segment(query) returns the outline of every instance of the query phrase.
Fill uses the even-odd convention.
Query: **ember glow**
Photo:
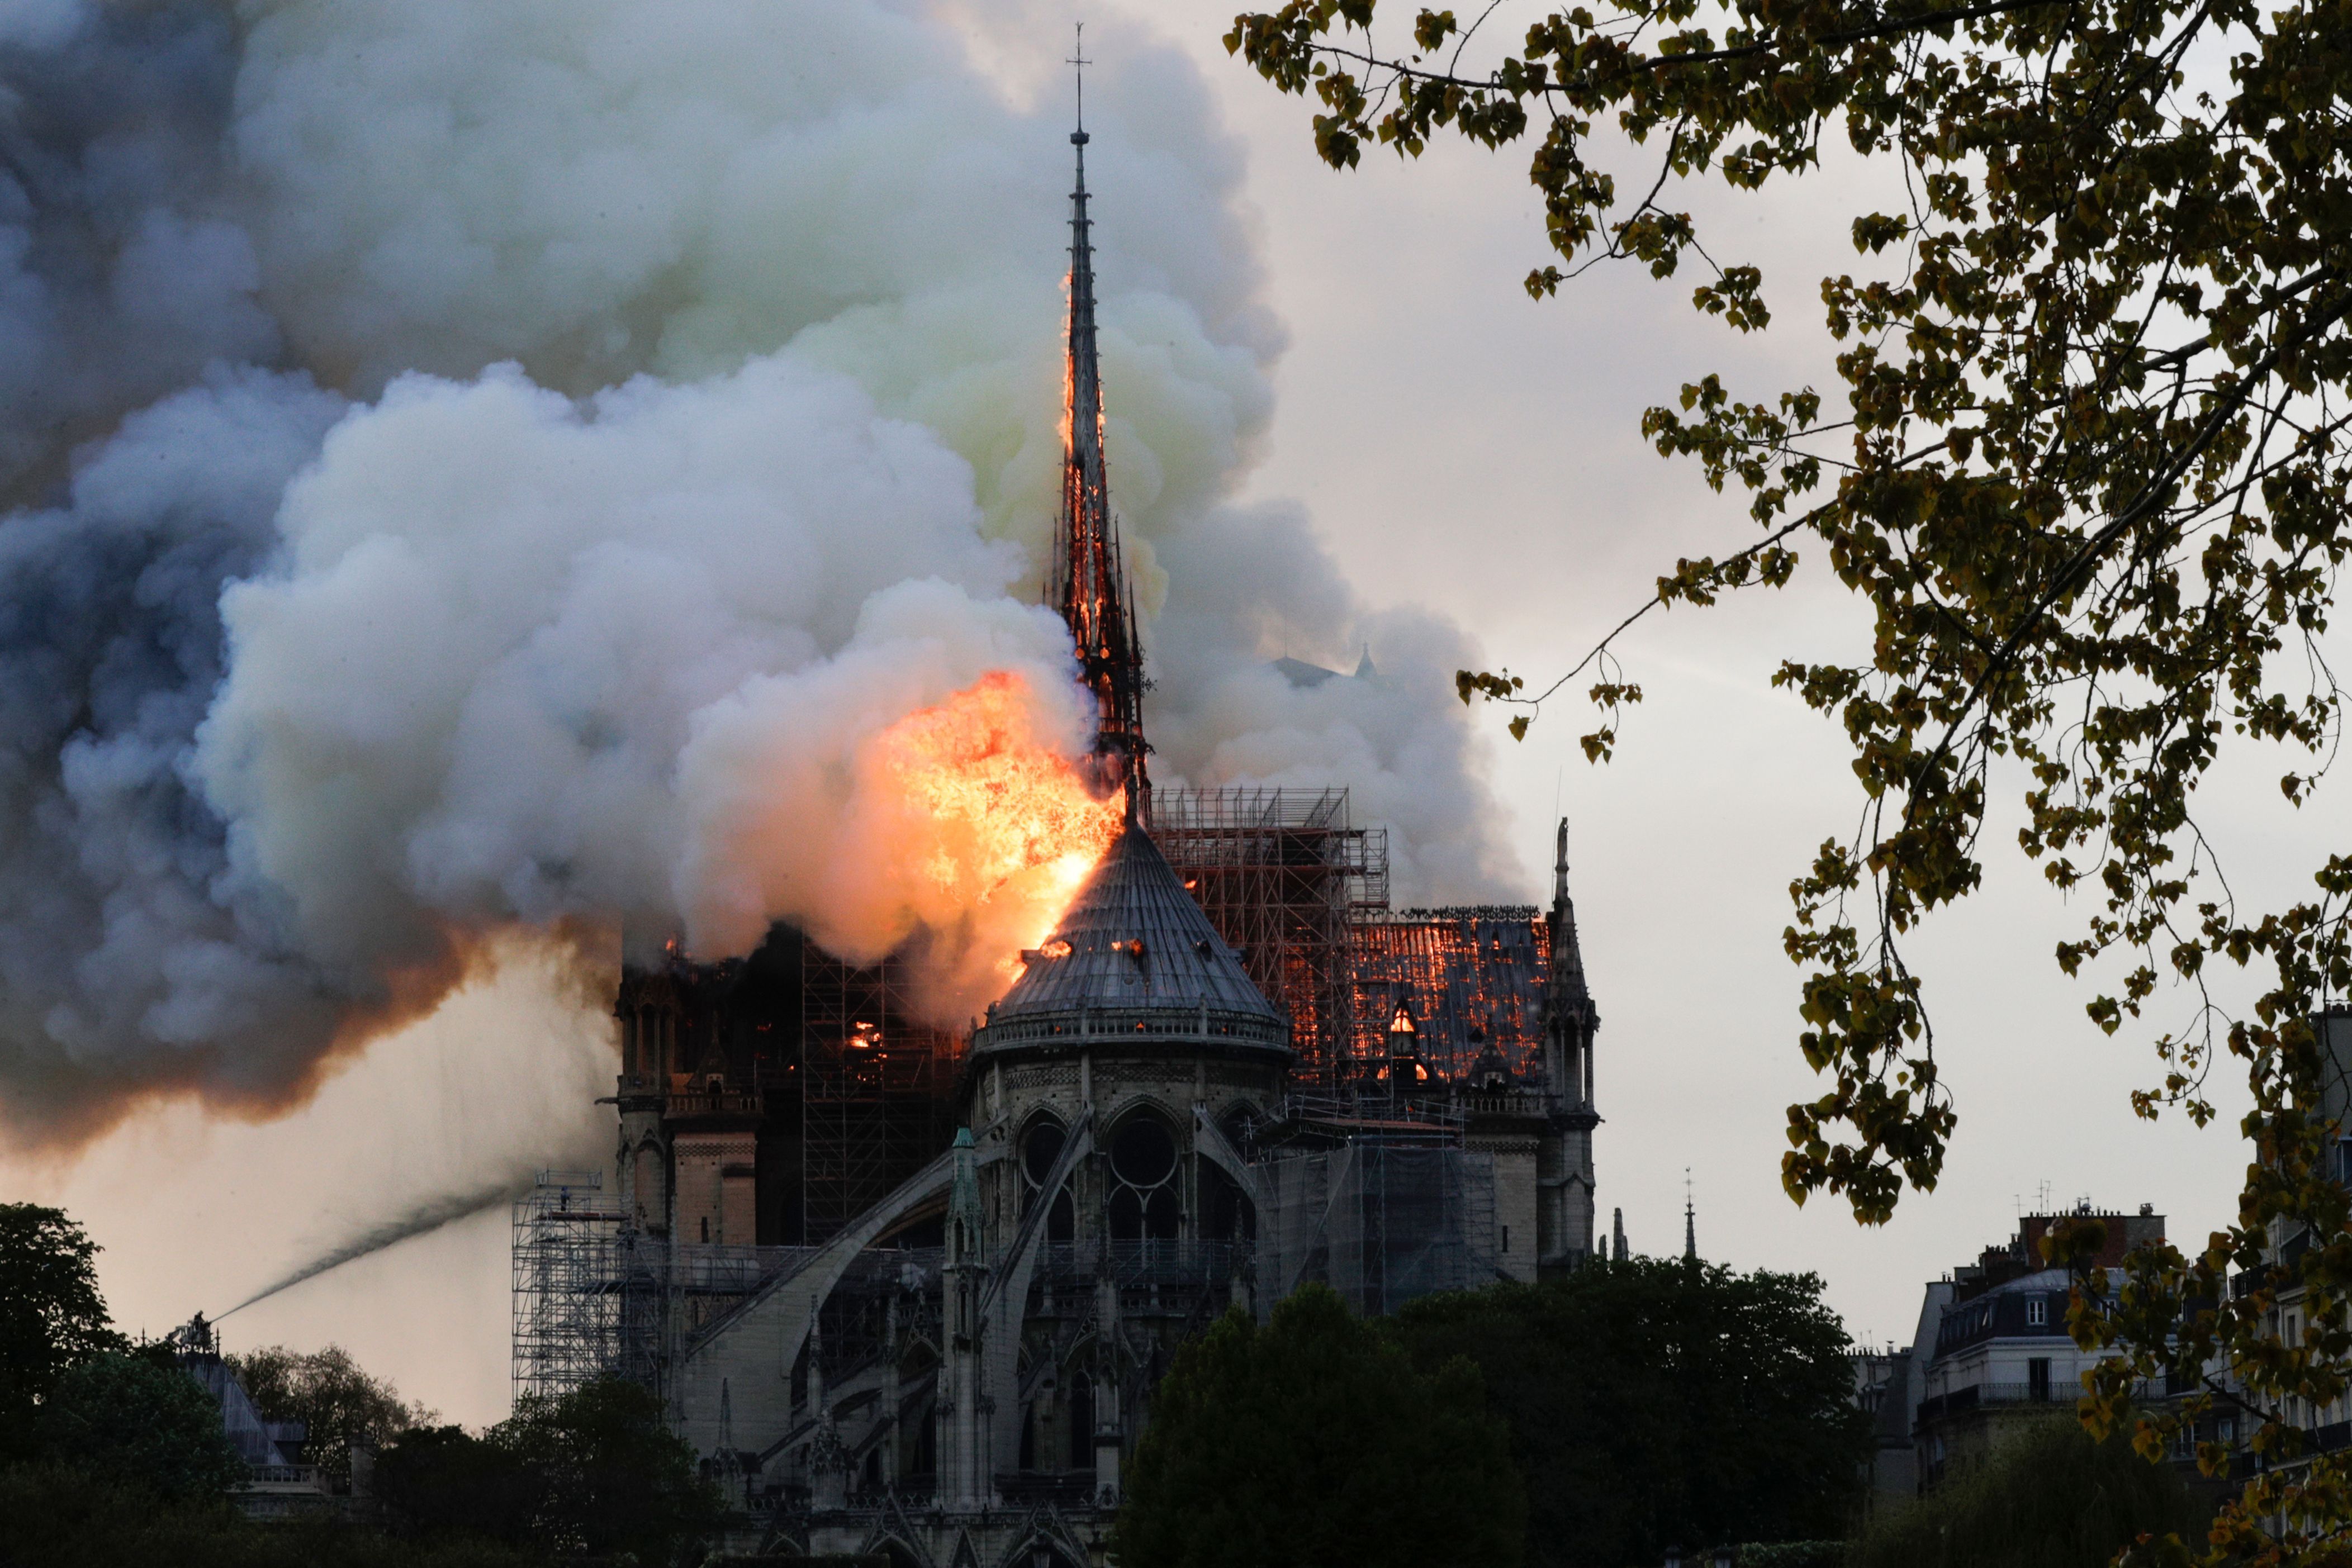
[[[1032,692],[1021,675],[999,670],[931,707],[909,714],[877,738],[877,756],[908,807],[921,874],[955,905],[971,912],[985,929],[1007,934],[1008,946],[992,960],[1001,977],[1018,972],[1017,952],[1049,935],[1088,873],[1115,839],[1124,816],[1120,792],[1100,800],[1090,794],[1078,765],[1037,739]]]

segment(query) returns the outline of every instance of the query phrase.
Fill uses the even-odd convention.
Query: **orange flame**
[[[1072,275],[1066,270],[1062,282],[1065,308],[1063,337],[1066,348],[1063,362],[1063,390],[1057,430],[1063,452],[1066,455],[1072,447],[1075,371],[1071,355],[1066,347],[1070,340]]]
[[[1029,687],[1015,673],[999,671],[930,707],[908,715],[877,737],[877,756],[920,825],[922,842],[913,848],[923,875],[961,908],[1009,917],[984,922],[1018,936],[1014,948],[1034,946],[1053,930],[1087,876],[1117,836],[1124,818],[1121,795],[1097,800],[1089,791],[1079,766],[1035,739]],[[1019,962],[1009,952],[993,967],[1007,978],[1018,972]]]

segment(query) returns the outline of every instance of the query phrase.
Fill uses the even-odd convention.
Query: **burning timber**
[[[1065,483],[1047,601],[1063,612],[1098,716],[1087,781],[1123,818],[1054,930],[968,1035],[920,1020],[908,956],[853,967],[782,925],[749,958],[701,965],[674,955],[622,977],[616,1158],[610,1171],[547,1174],[514,1213],[516,1389],[548,1394],[612,1373],[651,1385],[740,1511],[749,1547],[797,1553],[875,1552],[908,1563],[1083,1565],[1097,1554],[1158,1376],[1176,1345],[1233,1306],[1259,1314],[1307,1281],[1324,1281],[1374,1313],[1426,1292],[1573,1270],[1593,1253],[1594,1009],[1578,942],[1561,824],[1550,905],[1391,909],[1384,831],[1352,822],[1346,789],[1153,789],[1143,724],[1144,664],[1105,475],[1083,130],[1073,203]]]

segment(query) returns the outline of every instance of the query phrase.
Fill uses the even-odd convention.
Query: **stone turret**
[[[943,1507],[966,1511],[995,1506],[990,1400],[983,1349],[983,1311],[991,1270],[976,1170],[974,1140],[969,1126],[959,1129],[952,1149],[953,1165],[945,1228],[940,1382],[938,1413],[939,1497]]]

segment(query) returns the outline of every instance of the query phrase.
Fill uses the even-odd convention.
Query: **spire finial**
[[[1697,1261],[1695,1236],[1695,1206],[1690,1171],[1690,1167],[1685,1166],[1685,1260],[1691,1261]]]
[[[1076,46],[1073,56],[1066,62],[1074,65],[1076,89],[1076,128],[1071,139],[1074,144],[1084,146],[1087,141],[1083,123],[1083,68],[1090,62],[1083,56],[1083,21],[1076,23]]]

